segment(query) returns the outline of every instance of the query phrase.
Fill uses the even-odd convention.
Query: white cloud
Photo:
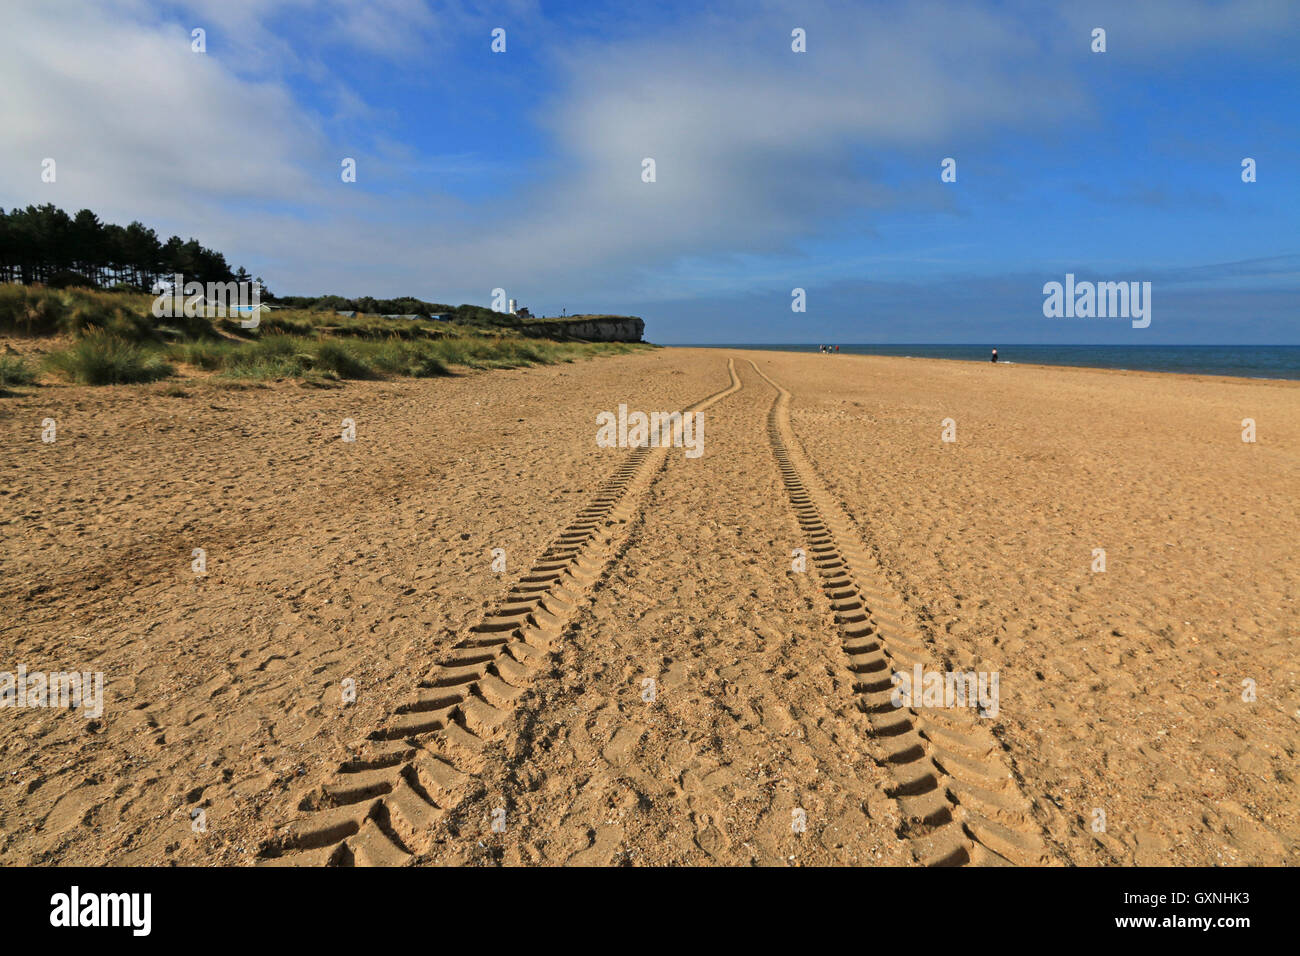
[[[937,163],[953,146],[1012,132],[1051,130],[1092,108],[1077,72],[1077,32],[1093,25],[1094,9],[1044,19],[1037,5],[996,12],[954,4],[901,3],[854,10],[835,5],[723,8],[663,26],[652,37],[578,40],[547,27],[531,2],[512,5],[502,15],[527,29],[558,80],[558,90],[536,119],[555,150],[543,166],[520,171],[521,188],[473,205],[435,189],[416,191],[425,171],[473,161],[453,142],[449,157],[426,157],[377,131],[368,143],[333,141],[334,122],[384,113],[384,102],[366,102],[329,70],[327,47],[375,59],[376,69],[399,71],[405,58],[472,35],[487,43],[482,20],[462,5],[391,0],[376,4],[195,0],[171,18],[138,0],[103,5],[10,4],[0,42],[0,110],[6,118],[6,142],[0,153],[0,205],[52,201],[70,210],[88,206],[114,222],[134,219],[196,237],[267,277],[276,292],[419,293],[431,298],[485,300],[494,285],[519,290],[527,300],[579,287],[591,295],[674,294],[683,261],[725,275],[733,264],[797,259],[805,242],[848,224],[866,232],[873,211],[901,201],[940,206],[949,196],[883,181],[868,168],[879,152],[903,150]],[[1227,35],[1235,42],[1256,43],[1295,17],[1283,6],[1252,0],[1187,15],[1185,4],[1101,5],[1113,48],[1186,47]],[[363,177],[392,176],[410,187],[388,195],[339,183],[339,159],[357,156]],[[189,28],[207,23],[225,40],[206,56],[189,52]],[[305,79],[324,92],[330,115],[309,111],[290,91]],[[320,30],[321,39],[304,51],[280,27],[287,22]],[[40,160],[48,155],[59,161],[58,185],[40,184]],[[789,51],[793,26],[808,30],[808,53]],[[658,183],[641,183],[641,159],[657,161]],[[508,139],[490,163],[510,162]]]

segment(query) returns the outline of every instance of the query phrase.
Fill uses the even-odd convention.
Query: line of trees
[[[163,242],[154,230],[135,220],[126,227],[102,222],[95,213],[85,208],[72,216],[50,203],[6,212],[0,207],[0,281],[63,287],[78,285],[99,288],[123,287],[149,293],[157,282],[180,272],[187,281],[209,282],[250,281],[252,277],[242,267],[233,271],[222,254],[199,244],[194,238],[184,242],[176,235]]]
[[[383,299],[367,296],[352,298],[335,295],[318,296],[278,296],[273,299],[281,307],[311,311],[353,311],[369,314],[412,314],[424,316],[443,315],[453,322],[494,327],[521,324],[517,317],[472,304],[454,305],[430,302],[410,296]]]

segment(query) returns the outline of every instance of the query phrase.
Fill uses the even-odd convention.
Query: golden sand
[[[839,355],[672,349],[562,366],[313,390],[286,383],[243,389],[197,380],[173,397],[167,387],[51,387],[1,400],[0,670],[103,672],[104,712],[95,719],[54,709],[0,708],[0,864],[357,863],[911,864],[915,863],[1300,864],[1300,676],[1295,647],[1300,566],[1300,383]],[[706,400],[703,455],[596,447],[596,415],[619,408],[672,412]],[[965,707],[889,706],[889,673],[997,674],[996,716]],[[57,420],[57,441],[40,441],[45,417]],[[1256,421],[1258,441],[1242,442],[1242,419]]]

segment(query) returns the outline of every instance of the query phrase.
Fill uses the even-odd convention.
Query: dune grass
[[[45,366],[76,383],[94,385],[129,384],[154,381],[172,375],[173,369],[156,350],[147,348],[109,332],[97,330],[86,335],[69,348],[51,353],[45,357]]]
[[[381,316],[343,317],[328,313],[281,309],[265,313],[257,331],[242,329],[236,319],[197,317],[156,318],[152,312],[153,297],[141,294],[0,284],[0,334],[73,337],[73,345],[46,355],[42,367],[81,384],[115,384],[153,381],[171,375],[179,365],[231,379],[329,381],[403,377],[431,377],[455,374],[456,368],[476,370],[525,367],[563,362],[651,347],[641,343],[560,341],[529,337],[512,330],[491,330],[441,322],[385,319]],[[0,366],[0,385],[32,383],[36,373],[19,360]]]
[[[207,318],[155,319],[150,310],[152,298],[144,295],[100,292],[83,289],[56,289],[0,283],[0,332],[27,336],[82,335],[98,330],[107,332],[122,340],[137,342],[157,341],[169,336],[197,338],[216,334]]]
[[[455,367],[474,369],[515,368],[563,362],[605,354],[622,354],[643,346],[626,343],[555,342],[506,336],[451,336],[435,339],[416,340],[393,337],[378,340],[325,338],[271,332],[254,340],[186,343],[169,346],[165,352],[171,361],[235,378],[264,379],[296,378],[363,379],[390,377],[434,377],[452,374]]]

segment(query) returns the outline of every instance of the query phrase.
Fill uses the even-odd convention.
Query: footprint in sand
[[[65,794],[59,798],[42,822],[42,829],[48,833],[62,834],[78,826],[89,825],[107,787],[101,786],[85,786]]]
[[[724,831],[714,822],[712,817],[706,814],[694,814],[694,822],[697,830],[695,838],[696,844],[709,856],[721,862],[724,854],[730,847],[730,843]]]

